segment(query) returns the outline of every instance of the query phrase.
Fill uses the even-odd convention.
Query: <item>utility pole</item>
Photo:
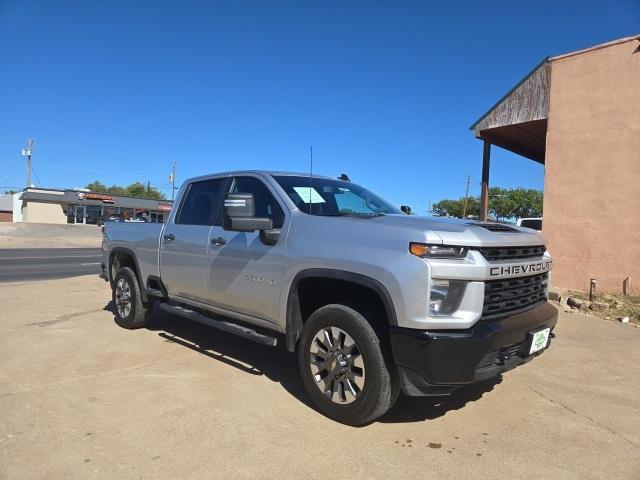
[[[29,188],[31,184],[31,161],[32,149],[34,142],[32,139],[28,139],[26,148],[22,149],[22,156],[26,157],[26,188]]]
[[[172,172],[169,177],[171,184],[171,200],[173,201],[174,199],[175,191],[176,163],[174,160],[172,163]]]
[[[462,218],[465,218],[467,209],[468,199],[469,190],[471,177],[468,174],[467,179],[464,202],[463,207]]]
[[[147,181],[147,196],[150,196],[150,181]]]
[[[428,216],[432,216],[432,201],[430,198],[428,201],[428,213],[427,211]]]
[[[482,181],[481,186],[480,213],[480,221],[486,221],[488,216],[489,194],[490,159],[491,155],[491,143],[484,139],[483,150]]]

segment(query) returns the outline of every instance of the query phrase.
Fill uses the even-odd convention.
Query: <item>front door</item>
[[[242,313],[270,321],[277,322],[283,274],[286,267],[286,258],[283,254],[284,243],[288,226],[288,216],[285,216],[283,208],[260,177],[256,176],[243,176],[232,179],[229,185],[228,193],[252,193],[254,197],[255,216],[272,218],[274,228],[281,228],[281,235],[276,245],[267,245],[262,242],[258,231],[250,232],[240,232],[226,231],[219,225],[212,226],[210,236],[210,254],[205,274],[206,294],[209,303]]]
[[[75,208],[75,223],[77,224],[81,224],[85,223],[85,207],[81,205],[77,205]]]
[[[161,239],[160,256],[160,266],[162,280],[170,295],[203,302],[206,296],[205,269],[207,262],[210,229],[218,216],[222,191],[226,178],[214,178],[192,183],[186,187],[186,191],[181,195],[180,204],[176,206],[167,223]]]

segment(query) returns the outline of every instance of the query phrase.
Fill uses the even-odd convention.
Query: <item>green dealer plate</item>
[[[532,339],[529,351],[529,355],[530,355],[544,349],[548,344],[550,332],[551,328],[546,328],[535,332],[531,332],[532,335]]]

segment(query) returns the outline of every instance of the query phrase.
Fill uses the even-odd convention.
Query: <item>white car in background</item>
[[[537,218],[524,218],[518,219],[516,224],[521,227],[530,228],[538,231],[542,231],[542,216]]]

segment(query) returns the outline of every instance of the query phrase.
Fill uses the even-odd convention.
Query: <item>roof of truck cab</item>
[[[235,171],[229,171],[205,174],[200,176],[192,177],[185,180],[185,183],[188,183],[213,176],[234,176],[246,174],[259,174],[273,176],[294,176],[309,177],[309,173],[290,172],[282,171],[258,170],[237,170]],[[314,173],[311,177],[316,178],[330,179],[334,180],[336,178],[322,175],[318,175]]]

